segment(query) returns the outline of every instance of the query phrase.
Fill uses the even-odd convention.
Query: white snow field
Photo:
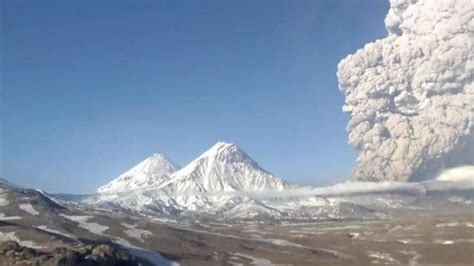
[[[88,215],[80,216],[70,216],[63,214],[59,214],[63,217],[70,220],[78,223],[80,227],[89,231],[92,233],[99,235],[104,235],[103,232],[107,230],[109,228],[108,226],[104,226],[94,222],[88,222],[89,219],[93,218],[93,216],[86,216]]]
[[[40,213],[34,209],[34,207],[30,204],[21,204],[20,203],[19,208],[22,210],[32,215],[39,215]]]

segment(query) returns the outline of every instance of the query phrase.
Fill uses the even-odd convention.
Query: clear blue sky
[[[1,121],[2,125],[1,176],[18,184],[54,192],[84,193],[92,191],[154,152],[162,153],[183,166],[218,141],[235,142],[265,168],[274,174],[300,184],[322,185],[343,181],[349,176],[356,154],[347,144],[346,126],[349,117],[340,111],[344,99],[338,88],[336,74],[337,62],[368,42],[386,35],[383,20],[388,9],[388,0],[251,1],[19,1],[6,0],[1,3],[1,60],[2,84]]]

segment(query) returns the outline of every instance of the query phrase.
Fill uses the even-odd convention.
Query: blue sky
[[[93,191],[154,152],[162,153],[183,166],[218,141],[235,142],[264,167],[274,174],[300,184],[322,185],[344,181],[350,174],[356,154],[347,144],[346,125],[350,117],[340,111],[344,99],[337,86],[336,68],[339,61],[368,42],[386,35],[383,20],[388,9],[388,1],[371,0],[267,1],[8,1],[2,1],[1,32],[2,77],[1,132],[1,176],[18,184],[54,192],[84,193]]]

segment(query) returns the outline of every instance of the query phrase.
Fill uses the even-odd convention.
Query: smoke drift
[[[389,34],[386,38],[367,44],[353,55],[349,55],[339,63],[337,75],[340,89],[346,96],[343,111],[350,113],[352,117],[347,127],[349,134],[348,143],[359,151],[357,162],[352,175],[352,181],[417,181],[435,177],[441,170],[461,165],[474,165],[474,0],[390,0],[391,7],[384,21]]]

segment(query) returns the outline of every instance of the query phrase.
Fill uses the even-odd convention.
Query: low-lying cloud
[[[415,195],[424,195],[433,191],[443,191],[448,192],[454,190],[470,190],[474,192],[474,166],[462,166],[443,171],[440,175],[431,180],[419,182],[396,182],[392,181],[378,182],[347,182],[325,187],[299,187],[277,191],[272,190],[266,191],[240,191],[218,192],[192,192],[172,194],[176,196],[213,196],[217,197],[230,196],[244,196],[253,199],[262,200],[264,199],[318,197],[345,197],[365,195],[392,194]]]

